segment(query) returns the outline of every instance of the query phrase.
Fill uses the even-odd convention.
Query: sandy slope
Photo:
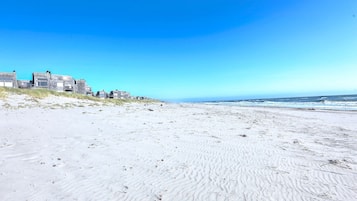
[[[357,200],[357,113],[279,109],[180,104],[132,104],[121,106],[109,106],[93,104],[93,102],[51,97],[39,102],[31,100],[24,96],[11,96],[8,100],[0,102],[0,200],[342,200]]]

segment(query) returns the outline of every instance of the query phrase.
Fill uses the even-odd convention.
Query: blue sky
[[[185,0],[119,1],[4,1],[0,3],[0,71],[9,71],[16,70],[19,79],[30,79],[32,71],[43,72],[49,70],[57,74],[68,74],[78,78],[84,78],[96,90],[106,90],[119,89],[129,91],[133,94],[168,100],[180,100],[188,98],[227,97],[265,97],[357,93],[357,0],[351,0],[223,0],[189,1]]]

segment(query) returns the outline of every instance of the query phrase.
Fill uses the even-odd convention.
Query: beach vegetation
[[[106,105],[112,104],[117,105],[121,105],[125,103],[137,102],[141,103],[158,102],[154,100],[147,100],[125,99],[102,99],[92,96],[85,95],[76,93],[63,92],[59,92],[51,90],[45,89],[26,89],[16,88],[0,87],[0,98],[2,99],[6,98],[8,94],[12,94],[25,95],[29,96],[33,101],[37,102],[38,99],[42,99],[51,96],[65,97],[69,98],[73,98],[81,100],[87,100],[100,103]]]
[[[7,94],[4,87],[0,87],[0,99],[3,99],[7,97]]]

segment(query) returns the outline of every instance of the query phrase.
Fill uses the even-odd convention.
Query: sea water
[[[311,109],[334,110],[340,110],[357,111],[357,94],[355,95],[348,95],[326,96],[299,97],[281,98],[257,99],[240,100],[222,101],[207,102],[207,104],[212,104],[244,106],[269,107],[281,107],[294,108]]]

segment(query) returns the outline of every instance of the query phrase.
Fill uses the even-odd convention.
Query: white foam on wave
[[[285,102],[263,101],[259,102],[253,101],[249,101],[229,102],[225,102],[207,103],[209,104],[228,105],[237,106],[241,106],[262,107],[278,107],[295,108],[312,109],[333,110],[355,111],[357,111],[357,102],[355,101],[330,101],[324,100],[326,101],[316,102]]]

